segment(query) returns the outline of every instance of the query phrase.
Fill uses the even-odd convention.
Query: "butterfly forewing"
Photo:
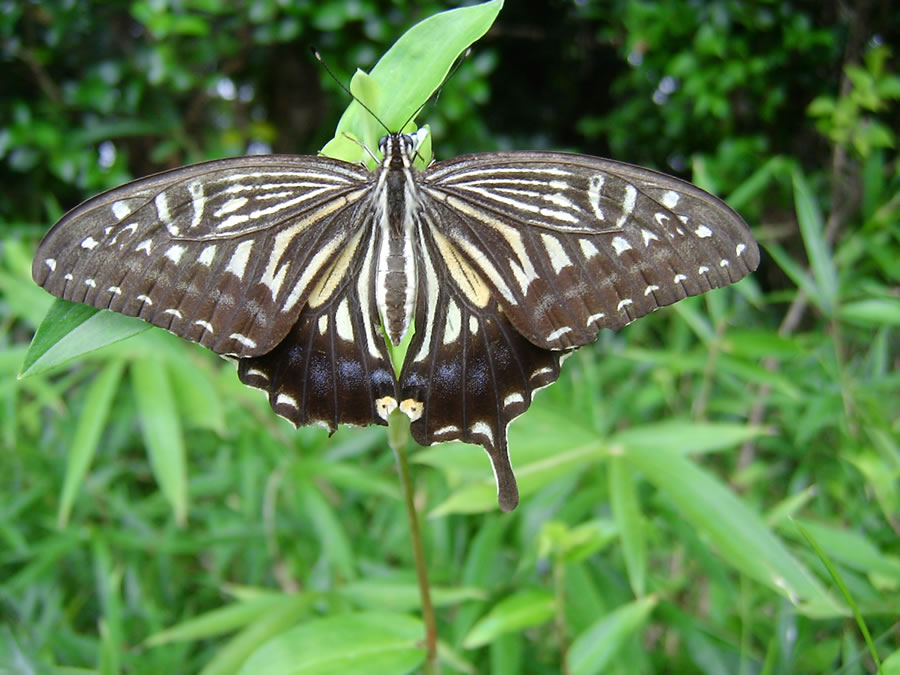
[[[139,317],[223,354],[238,356],[240,380],[267,392],[272,409],[297,425],[319,423],[333,431],[340,424],[382,424],[398,408],[410,417],[412,434],[422,445],[458,439],[484,446],[491,458],[502,508],[513,509],[519,498],[507,451],[507,425],[529,407],[536,391],[558,379],[561,362],[570,350],[593,341],[601,328],[618,328],[658,307],[737,281],[758,266],[759,251],[744,221],[724,203],[686,182],[638,167],[582,155],[544,152],[474,154],[435,164],[421,174],[411,166],[417,138],[392,134],[381,143],[386,157],[376,171],[322,157],[267,156],[220,160],[170,171],[130,183],[89,200],[66,215],[43,240],[33,264],[34,280],[56,296]],[[390,362],[384,335],[398,343],[413,319],[416,329],[398,379]]]
[[[118,187],[90,200],[68,213],[44,239],[33,264],[34,280],[59,297],[139,317],[220,353],[243,357],[266,353],[285,338],[316,282],[355,233],[356,213],[369,196],[366,181],[370,172],[342,162],[320,158],[269,156],[215,161],[165,172]]]
[[[459,249],[482,274],[503,309],[518,330],[537,345],[550,349],[574,348],[595,340],[599,328],[619,328],[659,307],[739,280],[758,265],[758,249],[743,220],[722,202],[686,182],[642,168],[583,155],[560,153],[498,153],[462,157],[435,165],[425,175],[425,193],[445,208],[437,207],[446,234],[457,242]]]

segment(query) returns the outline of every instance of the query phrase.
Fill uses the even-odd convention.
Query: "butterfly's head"
[[[425,126],[410,134],[394,133],[382,136],[379,142],[379,150],[383,156],[382,167],[390,169],[400,169],[411,166],[429,133],[429,127]]]

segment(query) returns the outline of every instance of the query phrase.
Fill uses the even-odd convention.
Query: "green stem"
[[[406,452],[408,437],[408,426],[407,417],[396,410],[388,419],[388,439],[396,458],[404,493],[404,497],[414,555],[422,609],[422,615],[426,630],[426,659],[423,672],[427,675],[439,675],[440,671],[437,650],[437,634],[434,610],[431,602],[427,568],[419,523],[413,496],[414,490]]]

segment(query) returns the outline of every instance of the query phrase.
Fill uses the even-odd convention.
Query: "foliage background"
[[[512,2],[420,121],[432,124],[437,157],[490,149],[561,148],[608,156],[687,176],[727,198],[752,225],[767,254],[758,273],[738,287],[687,301],[603,338],[568,361],[562,377],[511,430],[512,454],[526,497],[513,517],[493,511],[489,465],[479,450],[456,445],[419,452],[418,504],[430,514],[426,534],[447,672],[656,672],[753,673],[874,672],[874,661],[845,603],[858,607],[882,660],[897,649],[900,599],[900,471],[898,359],[900,236],[896,135],[900,89],[889,50],[900,38],[900,18],[889,2]],[[51,300],[30,282],[30,259],[40,237],[65,210],[103,189],[164,168],[251,151],[314,153],[329,137],[347,98],[307,55],[317,45],[344,83],[356,67],[367,69],[406,27],[447,6],[432,2],[248,2],[140,0],[108,3],[4,2],[0,14],[0,255],[0,443],[0,666],[11,672],[233,672],[265,640],[294,625],[370,609],[418,614],[403,508],[382,429],[295,432],[271,413],[262,397],[239,386],[232,366],[154,330],[49,375],[16,380],[28,342]],[[179,511],[164,476],[186,470],[188,510]],[[741,432],[747,422],[766,426],[763,437]],[[826,560],[848,589],[839,591]]]

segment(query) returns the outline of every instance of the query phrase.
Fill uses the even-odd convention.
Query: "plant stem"
[[[414,489],[406,453],[408,437],[408,423],[405,416],[397,410],[388,418],[388,435],[389,443],[395,455],[402,485],[414,556],[422,610],[422,615],[425,626],[426,659],[423,672],[427,675],[439,675],[440,671],[437,650],[437,634],[434,610],[431,602],[427,568],[418,517],[414,502]]]

